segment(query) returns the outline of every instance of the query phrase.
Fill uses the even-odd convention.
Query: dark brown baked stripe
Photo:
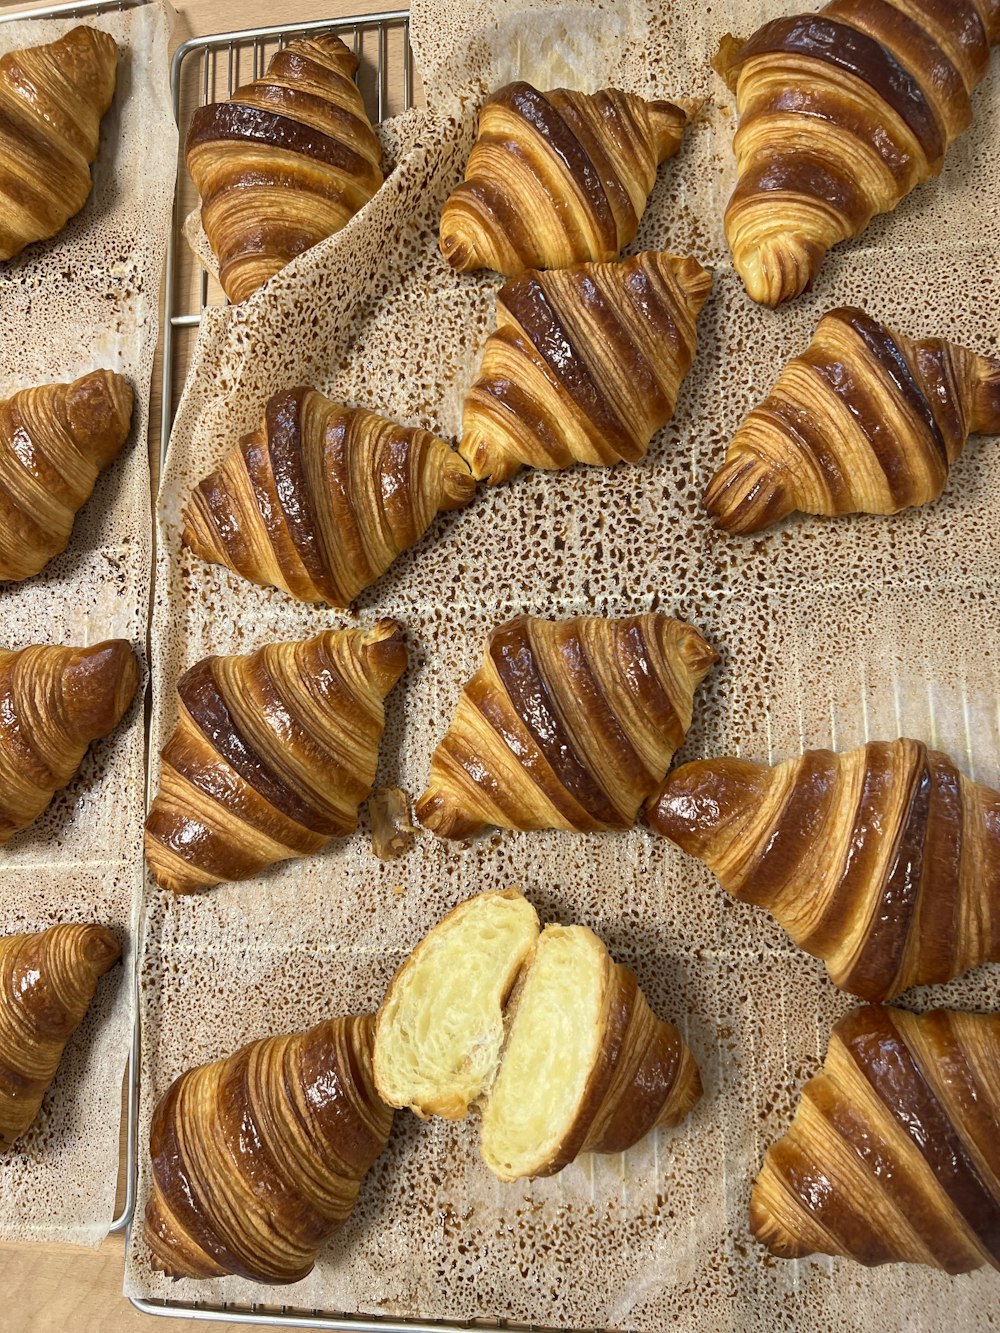
[[[292,47],[288,47],[276,53],[269,62],[265,77],[269,79],[289,79],[294,82],[302,80],[333,86],[345,79],[353,80],[359,65],[359,56],[345,45],[344,51],[337,51],[333,64],[328,64]]]
[[[759,197],[775,191],[821,200],[831,213],[845,219],[856,235],[873,217],[873,205],[857,179],[845,170],[840,170],[828,159],[804,150],[780,157],[772,156],[757,161],[740,177],[729,208],[735,208],[747,201],[752,207],[760,202]]]
[[[670,653],[669,647],[664,650],[658,640],[652,645],[646,632],[649,627],[656,635],[656,628],[644,617],[633,617],[618,622],[615,627],[616,664],[623,688],[635,697],[645,711],[652,729],[676,750],[684,740],[684,730],[674,703],[653,663],[654,655]],[[613,726],[613,735],[621,738],[622,744],[638,758],[635,748],[622,729],[617,717],[609,711],[609,718]],[[644,766],[643,771],[655,783],[662,782],[664,772],[648,773]]]
[[[929,161],[933,164],[942,158],[946,146],[940,125],[918,82],[879,42],[850,26],[817,14],[777,19],[761,27],[738,52],[734,62],[736,66],[757,55],[781,52],[819,60],[837,67],[866,83],[910,128]]]
[[[597,226],[611,248],[617,247],[617,226],[598,170],[559,112],[543,94],[525,82],[515,82],[500,90],[490,100],[493,104],[507,107],[524,121],[562,164],[568,177],[581,192]]]
[[[882,1008],[854,1010],[839,1021],[834,1030],[893,1119],[925,1160],[941,1188],[984,1248],[1000,1262],[1000,1200],[995,1199],[981,1178],[964,1145],[892,1019],[891,1011]]]
[[[489,653],[515,713],[523,723],[558,780],[577,804],[595,820],[618,827],[622,819],[579,755],[564,725],[544,677],[537,664],[525,617],[520,617],[494,630],[490,638]],[[511,744],[503,734],[504,743]]]
[[[758,407],[753,409],[752,416],[770,425],[798,449],[805,465],[814,464],[836,507],[846,507],[850,495],[849,484],[841,465],[836,446],[813,413],[793,402],[772,394]]]
[[[335,601],[336,593],[316,539],[319,527],[306,474],[303,456],[304,440],[304,412],[306,399],[312,390],[301,386],[269,398],[265,413],[265,433],[277,499],[285,519],[290,537],[303,564],[313,582],[326,596]]]
[[[564,440],[554,428],[550,415],[540,410],[537,399],[512,379],[491,374],[475,383],[472,394],[491,400],[491,404],[478,404],[479,410],[511,420],[504,424],[504,431],[509,430],[513,438],[512,444],[504,452],[512,452],[519,463],[522,459],[522,435],[526,434],[532,437],[532,443],[541,446],[554,464],[563,465],[570,457]],[[530,356],[530,344],[523,333],[508,325],[493,336],[506,342],[518,351]]]
[[[241,100],[240,91],[233,95],[234,102],[291,120],[316,133],[326,134],[333,140],[342,138],[348,143],[366,138],[377,148],[379,143],[366,118],[316,93],[302,88],[266,83],[253,84],[244,90],[245,100]],[[309,120],[310,115],[329,125],[329,129],[320,129]],[[363,158],[368,175],[375,170],[369,159]],[[328,132],[335,129],[335,134]]]
[[[915,1059],[931,1086],[946,1080],[946,1099],[958,1110],[961,1121],[961,1137],[975,1147],[995,1181],[1000,1182],[1000,1138],[994,1101],[980,1076],[978,1065],[969,1059],[969,1053],[961,1037],[963,1028],[967,1037],[966,1017],[972,1018],[977,1035],[981,1036],[986,1028],[985,1039],[977,1048],[977,1057],[987,1061],[1000,1059],[1000,1014],[964,1015],[954,1011],[936,1010],[920,1016],[921,1035],[933,1054],[929,1060],[922,1049],[913,1052]]]
[[[842,984],[853,993],[867,999],[882,999],[888,994],[898,976],[905,952],[908,934],[914,919],[923,872],[923,851],[932,782],[926,765],[926,750],[921,746],[888,872],[884,878],[861,945]]]
[[[553,106],[592,164],[613,219],[617,215],[625,229],[636,228],[638,220],[631,198],[622,181],[605,143],[582,110],[565,95],[549,94],[549,105]],[[645,136],[644,128],[637,125],[628,113],[628,103],[624,96],[602,90],[592,95],[591,106],[596,110],[599,123],[614,123],[628,115],[628,128],[623,135],[624,142],[629,142],[629,135]],[[605,237],[609,249],[618,250],[618,225],[612,221],[612,225]]]
[[[253,143],[298,154],[326,164],[352,176],[363,176],[371,169],[368,161],[345,144],[313,128],[280,114],[239,103],[219,102],[198,109],[193,116],[186,144],[186,154],[202,144],[228,140]]]
[[[221,758],[279,812],[313,832],[320,834],[335,831],[328,816],[310,805],[277,774],[238,726],[217,684],[212,670],[213,658],[207,658],[197,663],[181,676],[177,686],[179,697],[191,719]]]
[[[798,866],[803,847],[808,847],[823,825],[838,794],[838,774],[835,756],[829,750],[806,751],[800,761],[790,789],[781,808],[773,813],[766,843],[751,870],[739,887],[732,890],[741,901],[765,905],[781,890]]]
[[[927,752],[927,766],[931,787],[923,859],[922,878],[911,930],[911,938],[920,961],[921,979],[924,984],[943,983],[956,974],[955,946],[959,938],[960,914],[961,863],[963,848],[963,804],[960,774],[952,762],[941,752]]]
[[[208,518],[213,531],[220,541],[229,558],[237,569],[244,569],[250,561],[251,552],[242,529],[237,520],[237,507],[230,493],[225,473],[220,469],[205,477],[196,487],[193,498],[194,503]],[[246,459],[245,448],[241,448],[241,456]]]

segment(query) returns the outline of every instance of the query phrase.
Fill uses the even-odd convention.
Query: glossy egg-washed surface
[[[637,465],[525,472],[442,519],[359,600],[360,624],[390,614],[405,624],[411,666],[389,697],[377,783],[424,791],[431,759],[493,629],[524,613],[549,618],[662,610],[693,624],[722,655],[700,686],[691,729],[677,762],[722,754],[775,763],[817,746],[845,752],[869,739],[911,735],[948,754],[970,778],[1000,787],[1000,635],[996,597],[1000,483],[994,442],[971,441],[938,500],[895,516],[787,521],[751,539],[716,531],[700,500],[735,431],[832,307],[856,305],[907,337],[937,336],[996,357],[1000,223],[1000,139],[994,138],[1000,89],[992,71],[974,95],[975,121],[948,151],[942,175],[828,255],[813,292],[773,313],[749,302],[730,263],[721,221],[733,182],[731,98],[708,63],[724,32],[750,33],[792,4],[559,6],[559,10],[416,3],[411,22],[433,110],[388,127],[386,157],[401,166],[353,227],[274,279],[267,299],[208,321],[167,464],[154,641],[157,665],[154,750],[176,720],[175,680],[198,659],[358,621],[248,583],[181,550],[181,515],[193,488],[259,420],[269,394],[299,383],[457,441],[464,392],[475,379],[500,279],[451,273],[437,249],[442,203],[464,174],[481,90],[524,78],[536,86],[622,87],[649,98],[708,98],[676,158],[662,166],[632,249],[690,254],[714,272],[713,291],[698,321],[698,352],[670,422]],[[398,1120],[388,1147],[367,1177],[352,1217],[301,1284],[269,1290],[234,1278],[172,1283],[152,1272],[137,1233],[129,1258],[129,1287],[158,1297],[469,1319],[476,1315],[560,1328],[732,1330],[885,1333],[905,1312],[922,1330],[986,1327],[996,1308],[998,1275],[987,1269],[956,1282],[931,1269],[769,1259],[749,1233],[749,1196],[766,1148],[789,1128],[804,1082],[818,1070],[835,1020],[855,1004],[764,910],[728,898],[707,868],[644,828],[604,834],[488,832],[463,845],[421,834],[407,858],[382,865],[369,852],[364,807],[360,834],[252,880],[177,902],[152,890],[143,967],[145,1115],[179,1072],[273,1033],[302,1030],[334,1013],[372,1012],[404,955],[456,903],[483,888],[522,885],[544,919],[589,924],[636,976],[654,1011],[676,1021],[701,1069],[706,1093],[684,1121],[620,1155],[594,1156],[547,1180],[500,1187],[478,1158],[476,1124]],[[984,966],[958,981],[905,996],[907,1007],[997,1008],[998,969]]]
[[[124,639],[129,653],[146,642],[151,550],[149,465],[147,448],[149,387],[160,322],[157,309],[178,162],[168,86],[167,17],[163,6],[152,4],[96,16],[0,23],[0,56],[54,42],[82,24],[101,33],[86,44],[110,52],[115,94],[103,117],[87,116],[68,84],[52,82],[44,101],[49,128],[64,131],[80,149],[82,199],[56,236],[36,241],[0,266],[0,434],[12,448],[0,466],[2,579],[0,583],[0,647],[18,650],[29,645],[88,646]],[[43,930],[55,923],[101,922],[125,948],[125,966],[103,981],[65,1052],[40,1112],[0,1165],[0,1239],[98,1244],[114,1216],[120,1142],[121,1078],[131,1041],[132,918],[142,873],[140,836],[144,809],[144,709],[136,701],[111,733],[87,747],[76,773],[28,827],[10,837],[0,852],[0,937]],[[15,62],[26,80],[54,72],[50,54]],[[32,205],[41,203],[27,158],[21,157],[16,172],[20,188],[32,187]],[[45,158],[45,186],[57,184],[53,161]],[[5,103],[0,119],[3,140],[13,114]],[[50,741],[31,723],[31,736],[49,751]],[[90,166],[85,143],[92,134],[97,150]],[[74,383],[70,392],[37,388]],[[32,96],[20,80],[18,98]]]
[[[716,58],[716,66],[735,92],[740,120],[734,143],[740,179],[726,212],[726,229],[735,264],[752,298],[773,306],[798,295],[814,280],[828,248],[863,231],[875,214],[893,209],[913,188],[939,172],[948,145],[967,128],[973,116],[970,94],[988,69],[990,46],[1000,38],[1000,2],[993,0],[833,0],[819,12],[773,19],[742,41],[727,37]]]

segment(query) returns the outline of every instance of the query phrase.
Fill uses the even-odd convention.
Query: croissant
[[[773,307],[811,287],[828,249],[845,239],[861,234],[876,213],[892,211],[911,190],[940,172],[947,149],[972,121],[970,93],[987,72],[990,46],[1000,37],[1000,9],[994,0],[966,0],[948,5],[919,0],[835,0],[817,13],[777,19],[764,25],[746,43],[726,36],[713,63],[735,94],[740,121],[734,142],[739,180],[725,213],[725,230],[735,266],[751,299]]]
[[[129,382],[114,372],[100,369],[68,383],[48,384],[19,391],[0,403],[0,579],[22,580],[36,574],[68,544],[77,511],[90,496],[99,473],[116,457],[130,433],[133,397]]]
[[[872,743],[840,755],[817,749],[772,768],[737,759],[704,760],[681,766],[671,773],[647,813],[651,826],[686,851],[703,859],[729,894],[770,910],[799,946],[823,960],[835,985],[868,1000],[886,1000],[917,984],[942,983],[987,961],[1000,961],[1000,794],[963,776],[946,756],[910,739]]]
[[[631,827],[642,803],[657,789],[691,722],[694,692],[716,659],[716,653],[694,628],[661,613],[614,620],[589,617],[556,622],[521,616],[492,631],[482,666],[464,687],[451,726],[432,756],[428,786],[415,808],[419,822],[444,838],[464,838],[488,825],[527,830],[555,828],[584,832]]]
[[[218,260],[220,282],[232,302],[241,302],[301,253],[340,230],[372,198],[382,184],[381,150],[354,79],[359,59],[336,35],[292,41],[270,59],[265,75],[237,89],[228,101],[208,104],[195,112],[186,142],[186,164],[202,199],[202,224]]]
[[[0,847],[16,833],[30,825],[48,806],[54,793],[72,781],[91,742],[108,735],[119,723],[133,700],[139,681],[139,666],[130,646],[125,640],[110,640],[83,648],[34,645],[15,651],[0,649]]]
[[[536,912],[517,890],[481,894],[457,906],[421,941],[392,981],[377,1018],[374,1069],[379,1093],[388,1104],[455,1119],[464,1117],[472,1103],[482,1103],[481,1153],[489,1169],[503,1181],[555,1174],[582,1152],[623,1152],[657,1126],[675,1126],[702,1095],[698,1069],[677,1028],[653,1016],[630,970],[613,963],[603,943],[585,927],[546,926],[540,935]]]
[[[101,978],[120,957],[121,947],[112,933],[100,925],[66,923],[35,934],[0,937],[0,1152],[6,1151],[34,1122],[67,1045],[86,1013]]]
[[[271,397],[260,430],[244,437],[227,455],[221,467],[199,483],[184,515],[183,542],[202,559],[221,564],[256,583],[277,586],[301,600],[345,607],[389,568],[395,557],[417,541],[437,514],[469,503],[476,485],[465,463],[444,441],[421,429],[399,426],[371,412],[331,402],[314,390],[301,387]]]
[[[298,1281],[312,1271],[319,1251],[350,1216],[366,1173],[386,1146],[393,1113],[379,1101],[371,1077],[372,1017],[367,1015],[329,1019],[305,1032],[255,1041],[227,1058],[189,1070],[176,1079],[154,1109],[150,1139],[153,1184],[145,1212],[144,1233],[155,1268],[173,1277],[207,1278],[231,1273],[262,1283],[284,1284]]]
[[[87,26],[77,26],[53,43],[10,52],[0,59],[0,261],[12,258],[33,242],[55,236],[84,205],[92,190],[91,166],[98,153],[101,119],[112,103],[116,84],[118,48],[110,34]]]
[[[477,140],[466,167],[465,181],[454,190],[443,207],[440,231],[441,253],[454,269],[464,272],[487,267],[510,277],[529,269],[554,269],[589,261],[610,261],[634,240],[661,162],[677,153],[687,124],[686,112],[666,101],[651,101],[611,88],[588,94],[559,89],[544,94],[525,82],[514,82],[491,95],[480,110]]]
[[[383,701],[406,667],[406,651],[400,626],[386,619],[367,630],[326,631],[307,641],[270,643],[248,656],[205,657],[179,679],[180,717],[162,753],[161,784],[145,825],[146,860],[158,884],[176,893],[196,893],[220,882],[248,878],[274,862],[316,853],[334,837],[346,836],[356,828],[358,808],[373,784],[384,721]]]
[[[958,1275],[988,1264],[1000,1270],[1000,1153],[996,1128],[1000,1117],[1000,1015],[937,1010],[921,1015],[881,1007],[859,1007],[836,1024],[821,1072],[807,1083],[789,1131],[769,1149],[751,1195],[750,1218],[753,1235],[778,1257],[793,1258],[817,1252],[845,1256],[870,1267],[891,1262],[920,1263]]]
[[[523,466],[558,470],[578,462],[602,466],[644,457],[652,437],[672,416],[680,386],[692,363],[696,346],[696,321],[710,291],[712,278],[694,259],[648,251],[619,264],[587,265],[555,273],[528,273],[504,285],[496,298],[496,332],[487,340],[478,377],[465,399],[461,452],[478,480],[487,476],[492,484],[507,480]]]
[[[704,504],[720,528],[739,533],[757,532],[795,510],[830,515],[860,512],[887,514],[935,500],[945,488],[950,467],[962,453],[969,434],[1000,434],[1000,363],[941,339],[909,340],[856,309],[844,307],[822,317],[808,350],[785,366],[767,399],[752,411],[731,441],[724,463],[707,488]]]

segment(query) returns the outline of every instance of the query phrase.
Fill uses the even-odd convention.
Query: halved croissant
[[[750,1220],[754,1236],[780,1258],[795,1258],[817,1252],[847,1257],[868,1266],[899,1262],[924,1264],[958,1275],[988,1264],[1000,1270],[1000,1080],[1000,1015],[937,1010],[921,1015],[876,1006],[852,1011],[836,1024],[821,1072],[806,1084],[796,1115],[787,1133],[768,1149],[751,1197]]]
[[[38,573],[51,559],[67,547],[77,511],[90,496],[99,473],[117,456],[129,435],[134,397],[128,381],[114,372],[100,369],[68,383],[48,384],[18,391],[0,403],[0,579],[22,580]]]
[[[102,118],[112,102],[116,84],[118,48],[110,34],[88,26],[77,26],[52,43],[9,52],[0,59],[0,260],[10,259],[30,243],[56,235],[84,205],[92,189],[91,165],[97,156]]]
[[[695,357],[697,318],[711,290],[712,277],[694,259],[647,251],[618,264],[583,265],[555,273],[529,272],[502,287],[496,298],[496,330],[486,342],[479,374],[465,399],[460,451],[477,478],[496,484],[512,477],[523,466],[558,470],[578,463],[605,465],[644,458],[653,435],[672,417],[681,384]]]
[[[463,688],[451,726],[432,756],[428,786],[415,808],[419,822],[444,838],[464,838],[490,824],[523,830],[559,828],[582,832],[631,827],[641,804],[657,789],[691,722],[694,692],[717,656],[694,627],[659,613],[613,620],[589,617],[553,622],[522,615],[492,632],[482,666]]]
[[[378,1013],[374,1053],[374,1074],[380,1097],[392,1107],[407,1107],[421,1117],[463,1118],[495,1077],[504,1036],[503,1011],[520,969],[534,947],[539,929],[537,913],[524,896],[515,890],[481,893],[457,905],[422,939],[393,978]]]
[[[942,339],[910,340],[855,308],[841,308],[824,315],[806,352],[787,363],[766,400],[753,410],[731,441],[725,461],[706,490],[705,505],[719,527],[738,533],[758,532],[793,511],[831,515],[859,512],[890,514],[937,499],[945,487],[950,469],[972,433],[1000,434],[1000,363]]]
[[[255,1041],[228,1058],[188,1070],[173,1082],[154,1110],[150,1137],[153,1183],[143,1227],[154,1267],[173,1277],[205,1278],[233,1273],[265,1284],[297,1282],[313,1269],[319,1250],[350,1216],[366,1173],[386,1146],[393,1113],[379,1101],[371,1076],[372,1017],[366,1016],[330,1019],[305,1032]]]
[[[511,277],[528,269],[554,269],[589,261],[612,261],[635,238],[660,163],[678,151],[688,119],[684,111],[666,101],[650,101],[612,88],[589,94],[560,89],[543,93],[524,82],[515,82],[493,93],[481,108],[477,139],[466,168],[465,181],[452,192],[442,211],[440,235],[441,253],[458,272],[489,268]]]
[[[972,121],[970,93],[988,70],[990,46],[1000,38],[1000,8],[991,0],[943,4],[914,0],[834,0],[817,13],[780,18],[764,25],[745,43],[726,36],[713,63],[735,93],[741,122],[734,141],[739,179],[725,215],[725,227],[735,266],[751,298],[772,307],[796,296],[812,285],[828,248],[863,231],[876,213],[891,211],[914,188],[940,172],[947,147]]]
[[[613,962],[603,943],[586,927],[547,925],[527,961],[511,1002],[511,1021],[500,1067],[483,1110],[481,1152],[488,1168],[503,1181],[555,1174],[583,1152],[613,1153],[626,1150],[658,1126],[672,1127],[683,1119],[702,1095],[698,1068],[677,1027],[653,1015],[630,969]]]
[[[0,649],[0,846],[33,822],[48,806],[54,793],[72,781],[91,742],[106,736],[117,726],[132,701],[139,682],[139,667],[130,645],[124,640],[109,640],[86,648],[34,645],[15,651]]]
[[[648,810],[649,825],[688,852],[702,858],[732,896],[768,908],[801,947],[823,960],[835,985],[869,1000],[889,999],[914,985],[940,983],[987,961],[1000,961],[1000,793],[965,778],[945,755],[910,739],[874,743],[840,754],[815,749],[773,768],[737,759],[703,760],[674,769]]]
[[[370,794],[384,722],[383,701],[406,667],[406,650],[400,626],[384,619],[367,630],[326,631],[307,641],[270,643],[248,656],[207,657],[186,671],[177,684],[181,707],[178,723],[163,751],[160,789],[151,806],[145,833],[145,857],[158,883],[176,893],[198,892],[222,881],[245,879],[276,861],[311,854],[356,828],[358,806]]]
[[[197,109],[186,142],[186,164],[202,199],[202,223],[219,263],[220,282],[233,303],[242,301],[298,255],[342,228],[374,195],[382,184],[381,150],[354,79],[359,59],[335,34],[296,40],[271,57],[265,75],[237,89],[230,99]]]
[[[32,1125],[55,1075],[66,1045],[86,1014],[100,979],[120,957],[121,947],[112,933],[100,925],[66,923],[35,934],[0,937],[0,1153],[5,1151]]]
[[[425,936],[393,978],[377,1017],[373,1064],[378,1092],[390,1105],[461,1120],[474,1104],[483,1107],[481,1151],[488,1168],[504,1181],[557,1173],[583,1151],[622,1152],[657,1126],[674,1126],[702,1095],[698,1069],[677,1028],[654,1017],[629,969],[613,963],[603,943],[585,927],[548,926],[539,934],[538,915],[519,891],[482,893],[460,904]]]
[[[185,512],[183,540],[201,558],[224,565],[255,583],[277,586],[301,600],[345,607],[389,568],[396,556],[417,541],[437,514],[469,503],[476,485],[465,463],[446,442],[424,430],[397,425],[372,412],[332,402],[314,390],[300,387],[271,396],[260,429],[244,437],[227,455],[221,467],[199,483]]]

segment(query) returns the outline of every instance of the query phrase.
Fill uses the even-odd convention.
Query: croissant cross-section
[[[47,808],[55,792],[68,784],[76,774],[90,744],[110,733],[120,722],[135,695],[139,680],[139,665],[130,645],[125,640],[109,640],[85,648],[34,645],[15,651],[0,649],[0,846],[29,825]]]
[[[393,1114],[378,1098],[371,1075],[372,1019],[366,1016],[330,1018],[305,1032],[255,1041],[229,1057],[188,1070],[175,1080],[154,1109],[150,1138],[153,1184],[145,1214],[144,1233],[155,1268],[173,1277],[204,1278],[232,1274],[270,1285],[297,1282],[313,1269],[319,1251],[351,1215],[365,1175],[386,1146]]]
[[[823,960],[835,985],[871,1001],[888,999],[915,985],[941,983],[987,961],[1000,961],[1000,793],[966,778],[945,755],[910,739],[874,743],[840,754],[817,749],[773,767],[733,758],[701,760],[674,769],[647,811],[652,828],[703,860],[733,897],[768,908],[799,945]]]
[[[482,665],[462,690],[451,726],[432,756],[428,786],[415,807],[418,821],[442,837],[464,838],[489,825],[525,830],[555,828],[584,832],[631,827],[642,803],[657,789],[691,723],[694,692],[716,659],[715,651],[693,627],[659,612],[615,620],[589,617],[554,622],[522,615],[492,631]]]
[[[958,1275],[989,1265],[1000,1270],[1000,1015],[936,1010],[922,1015],[878,1007],[854,1009],[835,1025],[821,1072],[806,1084],[798,1110],[787,1133],[769,1148],[751,1196],[750,1219],[753,1235],[779,1257],[795,1258],[815,1253],[845,1256],[869,1267],[889,1263],[919,1263]]]
[[[465,179],[450,195],[442,212],[440,236],[441,253],[459,272],[488,268],[511,277],[528,269],[556,269],[584,262],[613,260],[635,238],[660,163],[678,152],[687,122],[686,112],[669,102],[651,101],[612,88],[589,94],[560,89],[544,93],[524,82],[511,83],[492,94],[481,108],[477,140],[467,164]]]
[[[824,315],[807,350],[786,364],[768,397],[753,409],[730,443],[725,461],[706,490],[705,505],[720,528],[739,533],[757,532],[796,510],[812,514],[839,515],[858,512],[890,514],[935,500],[944,490],[952,464],[961,456],[970,433],[1000,434],[1000,362],[942,339],[910,340],[855,308],[841,308]]]
[[[465,400],[460,451],[477,478],[489,478],[492,485],[509,479],[523,466],[556,470],[576,464],[607,465],[644,458],[653,435],[673,416],[680,387],[695,358],[697,318],[711,290],[712,276],[693,258],[646,251],[619,264],[587,264],[557,272],[528,272],[504,285],[496,299],[496,331],[487,339],[479,373]]]
[[[99,29],[80,25],[50,44],[12,51],[0,58],[0,260],[8,260],[33,242],[55,236],[84,206],[92,190],[91,166],[98,154],[101,120],[112,102],[116,84],[118,49],[114,38]]]
[[[150,808],[145,834],[146,860],[158,883],[176,893],[198,892],[223,881],[244,879],[281,860],[310,855],[356,828],[358,807],[372,790],[385,718],[383,701],[406,667],[406,648],[398,623],[383,619],[369,629],[326,631],[309,640],[271,643],[248,655],[203,658],[182,675],[177,685],[181,708],[178,722],[163,751],[159,791]]]
[[[725,213],[725,229],[735,265],[751,298],[772,307],[810,288],[830,247],[863,231],[876,213],[891,211],[915,187],[940,172],[948,146],[972,121],[970,94],[988,70],[990,47],[1000,38],[1000,7],[995,0],[834,0],[817,13],[781,17],[764,25],[745,43],[725,37],[714,64],[735,92],[740,121],[734,142],[738,182]]]
[[[369,410],[334,403],[314,390],[302,386],[273,396],[267,403],[261,428],[243,438],[228,454],[220,467],[199,483],[184,513],[184,543],[203,559],[222,564],[257,584],[277,586],[300,600],[345,607],[387,570],[397,556],[420,538],[438,513],[458,508],[471,501],[476,485],[466,464],[446,442],[425,430],[398,425]]]
[[[218,260],[220,282],[233,303],[244,300],[297,256],[341,229],[375,194],[382,184],[381,149],[354,78],[360,60],[336,34],[294,40],[271,57],[265,75],[237,89],[228,101],[212,103],[195,111],[186,142],[186,163],[200,195],[202,224]]]
[[[34,934],[0,937],[0,1152],[6,1151],[34,1122],[69,1041],[86,1014],[100,979],[120,957],[121,947],[113,934],[102,926],[87,924],[65,924]]]

